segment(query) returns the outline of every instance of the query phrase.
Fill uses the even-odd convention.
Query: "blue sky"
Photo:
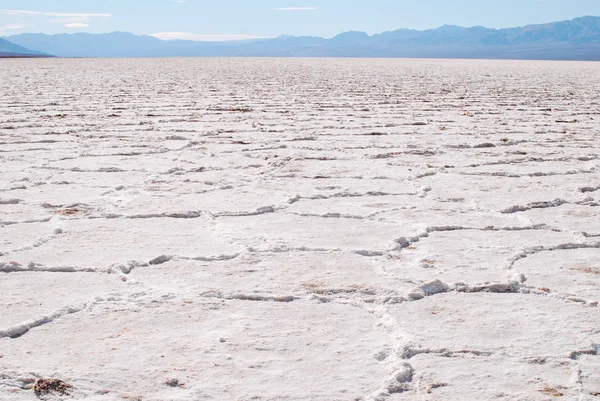
[[[163,38],[183,38],[203,40],[215,40],[278,36],[282,34],[330,37],[341,32],[351,30],[365,31],[371,34],[402,28],[427,29],[449,24],[466,26],[481,25],[494,28],[508,27],[570,19],[586,15],[600,16],[600,0],[353,0],[133,0],[0,0],[0,37],[26,32],[60,33],[85,32],[93,33],[123,31],[139,34],[153,34]]]

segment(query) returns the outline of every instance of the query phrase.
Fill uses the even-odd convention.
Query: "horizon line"
[[[550,24],[587,18],[600,18],[600,16],[587,15],[570,19],[553,21],[500,28],[490,28],[482,25],[464,26],[450,24],[446,24],[432,28],[423,29],[401,28],[370,34],[368,32],[352,30],[344,31],[330,37],[326,37],[313,35],[301,35],[301,36],[286,34],[282,34],[274,36],[269,36],[242,34],[204,33],[180,32],[175,31],[171,32],[147,33],[140,34],[128,31],[118,30],[107,32],[96,32],[92,33],[83,31],[77,32],[66,32],[50,34],[42,32],[23,32],[18,34],[6,35],[0,34],[0,38],[8,38],[12,36],[16,36],[30,34],[37,34],[49,36],[85,34],[92,35],[104,35],[120,33],[131,34],[137,36],[149,36],[164,41],[185,40],[199,42],[216,42],[239,41],[267,39],[275,39],[283,37],[292,37],[296,38],[309,37],[327,39],[332,39],[339,35],[346,33],[364,33],[370,37],[372,37],[386,33],[403,30],[419,32],[424,32],[436,30],[446,27],[454,27],[466,29],[481,28],[498,31],[502,30],[523,28]],[[230,37],[229,39],[219,40],[205,40],[189,39],[193,37]],[[164,35],[167,37],[173,34],[178,34],[183,36],[179,38],[165,39],[157,35]]]

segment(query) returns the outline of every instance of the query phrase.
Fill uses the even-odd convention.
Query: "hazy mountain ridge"
[[[13,43],[7,40],[0,38],[0,58],[15,57],[39,57],[48,56],[47,54],[40,52],[31,50],[22,46]]]
[[[421,31],[408,29],[400,29],[370,36],[363,32],[350,31],[342,33],[330,39],[315,37],[298,37],[283,35],[278,38],[229,42],[200,42],[185,40],[164,41],[151,36],[140,36],[123,32],[104,34],[89,34],[85,33],[52,35],[36,34],[24,34],[7,37],[10,41],[24,47],[64,57],[168,57],[209,56],[217,57],[238,56],[267,56],[280,57],[295,56],[318,57],[428,57],[451,58],[505,58],[530,59],[600,60],[600,17],[581,17],[573,20],[505,29],[494,29],[478,26],[468,28],[450,25],[445,25],[439,28]]]

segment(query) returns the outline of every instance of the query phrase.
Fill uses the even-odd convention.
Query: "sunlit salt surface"
[[[600,64],[567,62],[299,59],[187,59],[85,60],[53,59],[49,60],[2,60],[0,69],[0,400],[37,400],[32,384],[39,378],[60,379],[71,385],[71,398],[86,400],[331,400],[545,400],[555,397],[591,400],[600,393],[600,238],[599,107]]]

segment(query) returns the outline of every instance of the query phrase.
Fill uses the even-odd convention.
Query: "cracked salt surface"
[[[600,395],[600,241],[600,181],[598,131],[600,69],[595,63],[433,60],[6,60],[0,75],[0,400],[35,400],[34,381],[51,377],[72,384],[71,398],[85,400],[381,400],[598,399]]]

